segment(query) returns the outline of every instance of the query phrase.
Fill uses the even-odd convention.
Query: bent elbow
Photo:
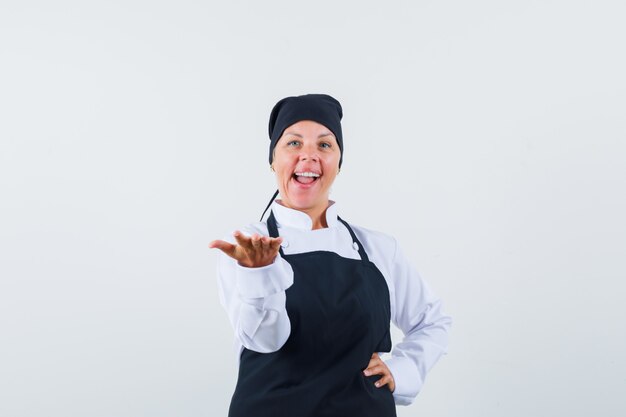
[[[287,314],[281,315],[275,312],[269,312],[256,329],[251,335],[244,332],[240,328],[238,333],[243,346],[250,350],[260,353],[270,353],[275,352],[281,349],[289,338],[291,329],[290,321]]]

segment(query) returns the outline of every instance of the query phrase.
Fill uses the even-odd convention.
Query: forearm
[[[451,317],[443,312],[441,299],[433,293],[428,285],[396,245],[392,274],[393,278],[394,323],[404,334],[403,340],[394,347],[391,358],[386,362],[392,373],[396,386],[394,397],[397,404],[407,405],[413,402],[423,385],[427,374],[443,354],[447,353],[448,341],[448,335],[452,322]]]
[[[407,405],[412,403],[422,388],[427,374],[438,360],[447,352],[449,333],[449,329],[451,325],[451,317],[441,312],[440,303],[436,307],[432,307],[423,321],[408,330],[400,343],[395,346],[391,353],[391,357],[385,361],[394,378],[395,385],[394,398],[398,405]]]
[[[218,267],[218,282],[220,293],[220,300],[227,313],[236,336],[244,347],[262,353],[272,352],[280,349],[290,335],[290,323],[285,307],[286,296],[285,291],[293,282],[293,272],[288,263],[279,257],[270,265],[259,268],[247,268],[240,266],[232,259],[225,257],[221,257]]]

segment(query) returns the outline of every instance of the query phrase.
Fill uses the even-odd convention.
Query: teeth
[[[298,176],[310,177],[314,177],[316,178],[320,176],[321,175],[311,172],[302,172],[300,173],[296,172],[295,175]]]

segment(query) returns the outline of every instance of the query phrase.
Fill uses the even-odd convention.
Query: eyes
[[[288,147],[298,147],[302,145],[302,141],[296,139],[288,141],[287,144]],[[325,149],[329,149],[333,146],[328,142],[320,142],[318,147]]]

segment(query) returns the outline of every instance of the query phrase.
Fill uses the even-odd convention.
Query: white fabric
[[[404,333],[403,340],[393,347],[390,358],[384,360],[391,372],[396,386],[393,395],[396,405],[406,405],[412,403],[422,387],[427,373],[442,355],[447,353],[448,333],[452,320],[442,310],[442,302],[433,293],[399,248],[395,239],[385,234],[356,226],[346,219],[364,248],[371,262],[375,264],[385,278],[389,289],[392,322]],[[233,259],[220,252],[217,271],[220,302],[226,310],[235,333],[234,347],[238,363],[243,347],[262,353],[278,351],[290,336],[290,322],[285,307],[285,291],[293,282],[293,271],[289,263],[279,255],[271,265],[258,268],[243,268]],[[332,251],[346,258],[361,259],[346,227],[337,220],[337,204],[331,201],[326,213],[327,228],[311,230],[312,221],[306,213],[285,207],[275,201],[271,206],[283,241],[282,248],[285,255],[320,250]],[[240,230],[247,235],[257,233],[265,236],[269,234],[265,222],[257,222]],[[225,240],[234,243],[234,237],[228,236]]]

